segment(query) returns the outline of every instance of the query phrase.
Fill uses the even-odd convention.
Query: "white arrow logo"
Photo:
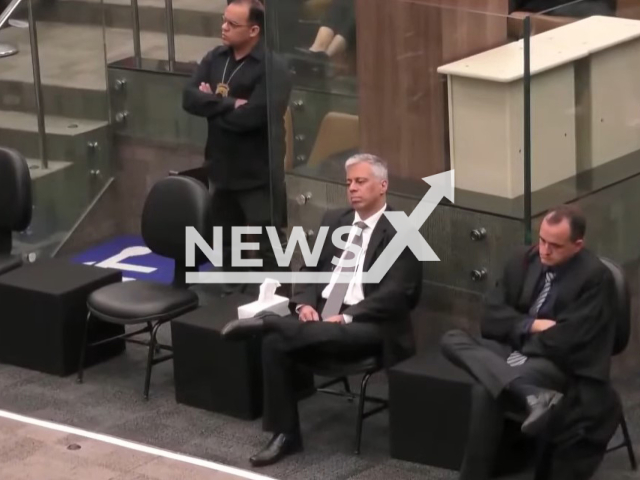
[[[363,274],[362,282],[367,283],[379,283],[395,262],[405,248],[409,248],[420,261],[439,261],[438,257],[421,234],[419,230],[444,197],[454,203],[454,170],[422,178],[431,187],[408,217],[404,212],[397,211],[383,212],[396,230],[396,235],[368,271]],[[335,272],[187,272],[186,283],[262,283],[268,278],[284,283],[305,283],[328,284]],[[187,245],[207,245],[210,243],[201,238],[196,230],[187,228]],[[353,276],[352,272],[338,274],[338,282],[350,282]],[[201,250],[215,266],[216,260],[213,250],[207,251]],[[195,258],[192,252],[186,252],[191,254],[191,258]],[[283,247],[278,245],[281,253]]]
[[[404,212],[393,211],[384,213],[396,230],[396,234],[390,243],[369,270],[363,275],[365,283],[379,283],[405,248],[409,247],[419,261],[439,261],[438,257],[419,231],[444,196],[454,203],[454,170],[445,172],[421,179],[431,186],[428,192],[421,200],[408,218]]]

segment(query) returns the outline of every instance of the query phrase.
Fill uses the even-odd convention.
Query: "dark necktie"
[[[528,313],[535,318],[548,296],[553,280],[555,277],[555,272],[547,271],[545,275],[545,282],[541,291]],[[511,366],[518,366],[524,364],[528,357],[517,351],[513,351],[506,361]]]
[[[338,315],[343,304],[350,282],[343,281],[334,283],[324,307],[321,315],[324,320],[332,316]],[[360,229],[360,233],[355,235],[351,243],[352,245],[356,245],[362,247],[363,234],[367,226],[365,222],[359,222],[354,225]],[[343,267],[340,265],[336,268],[340,269],[339,273],[347,273],[352,272],[350,279],[351,280],[356,269],[356,265]],[[350,250],[346,250],[343,257],[343,261],[354,259],[354,254]]]
[[[555,272],[547,271],[545,275],[545,282],[543,287],[541,291],[536,300],[532,306],[529,312],[530,316],[536,316],[547,298],[553,281],[555,277]]]

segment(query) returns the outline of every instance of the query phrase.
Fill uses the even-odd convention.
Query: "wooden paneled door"
[[[447,170],[448,130],[445,79],[436,72],[439,66],[507,43],[507,26],[508,0],[355,0],[357,24],[357,52],[360,119],[360,147],[362,151],[380,155],[389,162],[390,173],[396,177],[417,179]]]

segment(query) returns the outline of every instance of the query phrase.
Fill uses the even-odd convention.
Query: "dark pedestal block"
[[[393,367],[389,372],[390,420],[390,450],[393,458],[454,470],[460,470],[466,449],[472,405],[472,390],[475,380],[466,372],[451,363],[436,350],[418,355]],[[496,465],[496,475],[521,470],[528,462],[535,446],[521,435],[518,424],[505,418],[505,425]]]
[[[214,300],[209,304],[172,321],[172,340],[174,352],[174,372],[176,400],[179,403],[244,419],[256,419],[262,415],[262,397],[261,341],[258,337],[244,341],[229,341],[222,339],[220,332],[227,322],[237,318],[237,307],[254,301],[256,297],[238,294]],[[305,395],[313,390],[313,375],[300,373],[298,380],[298,391]]]
[[[76,372],[87,313],[86,301],[90,293],[106,285],[121,281],[121,272],[92,266],[73,264],[65,260],[51,259],[29,264],[0,276],[0,362],[52,374],[64,376]],[[87,365],[92,365],[121,353],[125,347],[123,341],[92,348],[87,353]],[[89,341],[94,342],[124,333],[124,327],[95,321],[89,333]]]

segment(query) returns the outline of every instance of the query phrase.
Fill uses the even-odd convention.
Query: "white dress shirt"
[[[353,277],[350,282],[344,300],[344,304],[349,305],[355,305],[364,299],[362,280],[364,261],[371,236],[374,229],[387,207],[386,203],[380,210],[366,220],[362,220],[356,211],[352,225],[362,221],[369,227],[363,230],[362,246],[357,257],[357,263]],[[328,299],[330,293],[339,276],[343,259],[347,251],[346,247],[334,271],[330,283],[326,286],[321,295],[324,299]],[[352,227],[347,240],[347,246],[352,243],[358,228]],[[342,314],[346,323],[351,323],[353,316]]]

